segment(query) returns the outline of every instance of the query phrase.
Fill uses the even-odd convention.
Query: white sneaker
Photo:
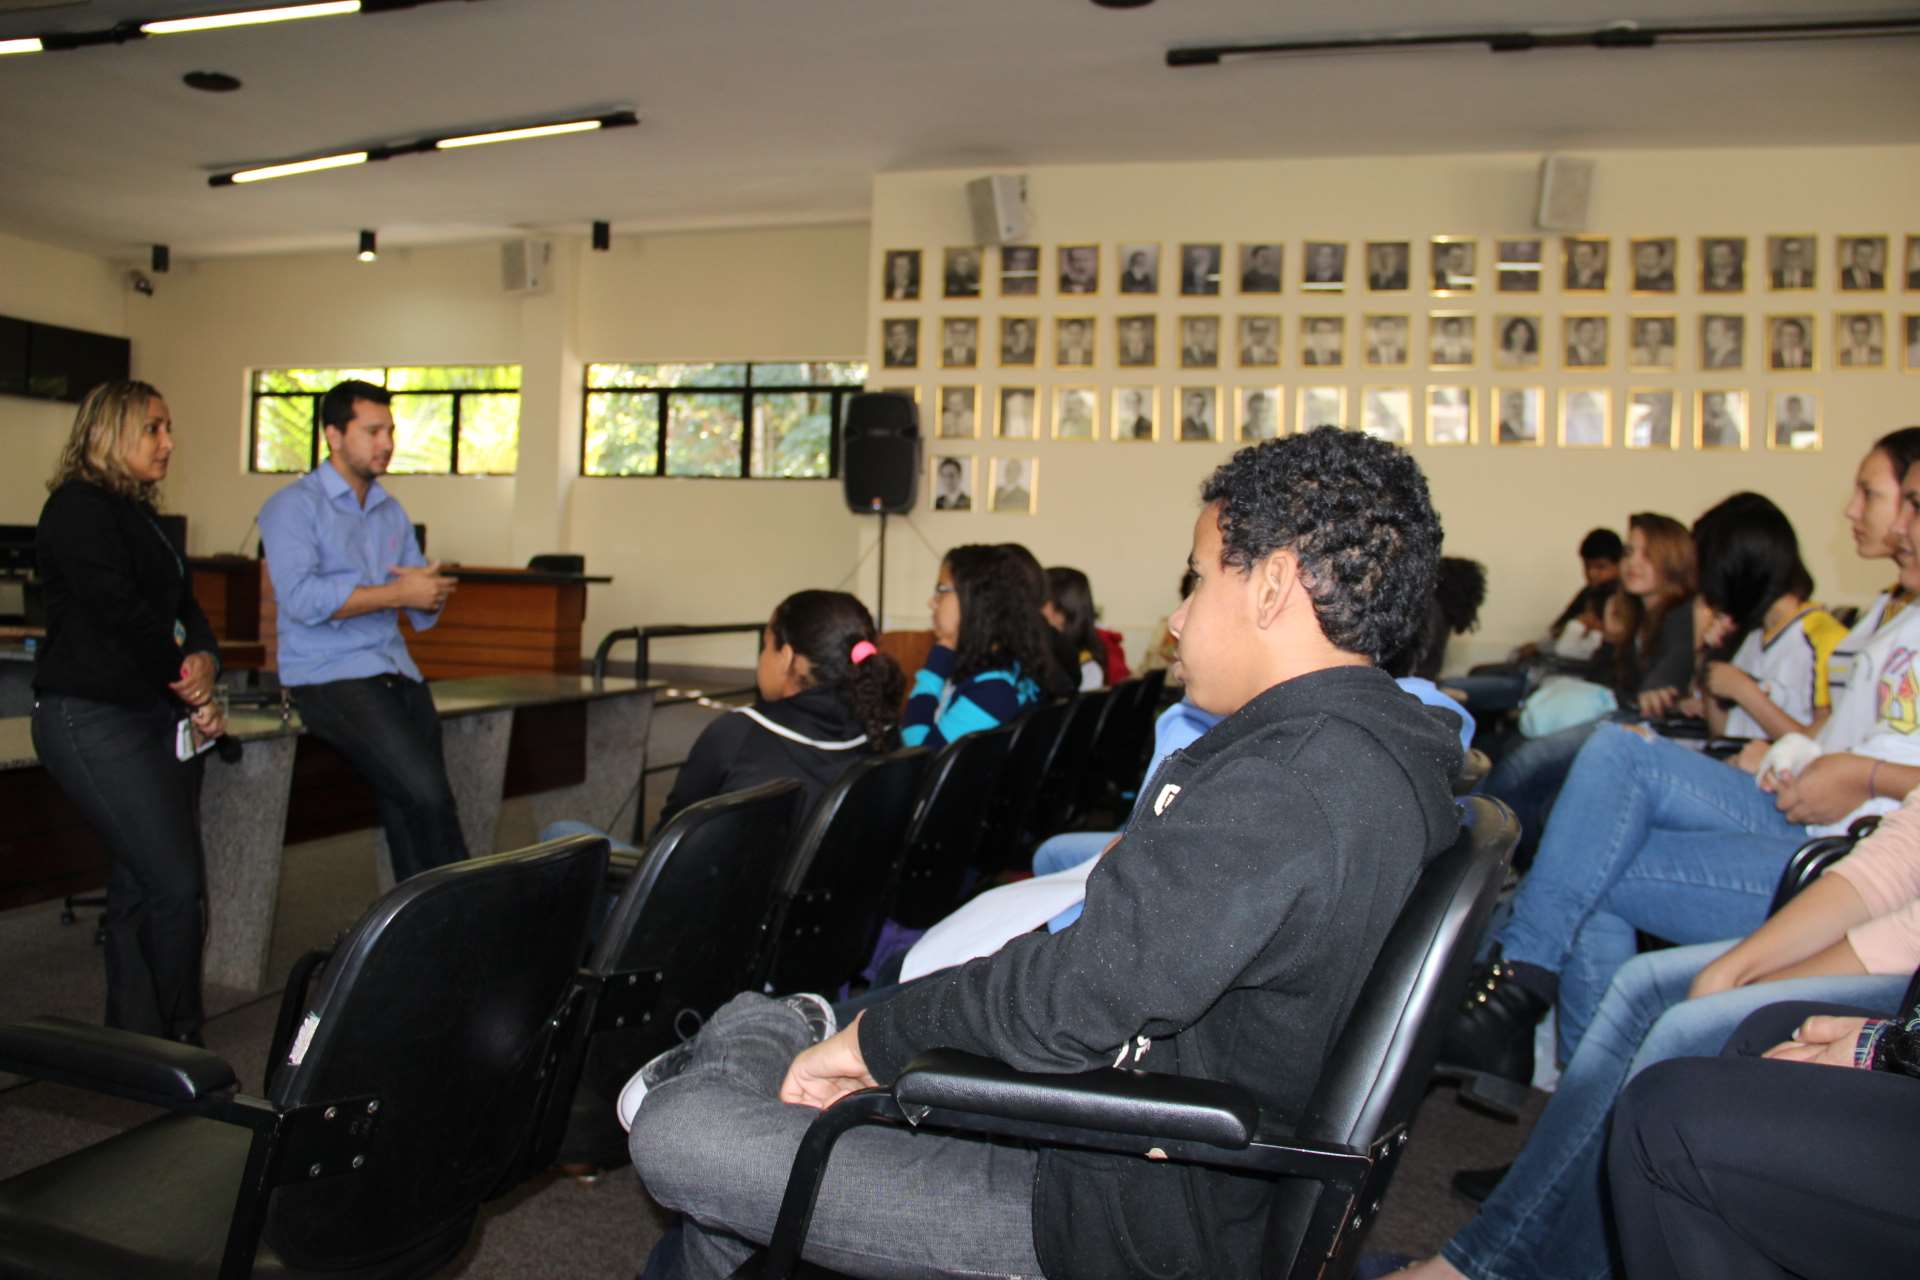
[[[693,1051],[693,1041],[684,1041],[657,1055],[642,1066],[623,1087],[616,1101],[616,1114],[622,1129],[630,1132],[633,1120],[650,1088],[680,1074],[690,1061]]]

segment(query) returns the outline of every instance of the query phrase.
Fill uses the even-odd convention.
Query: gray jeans
[[[770,1238],[795,1152],[816,1110],[780,1102],[777,1093],[791,1059],[809,1043],[805,1021],[794,1009],[761,996],[742,993],[721,1009],[698,1034],[691,1062],[682,1073],[650,1090],[633,1125],[629,1149],[646,1188],[657,1202],[684,1215],[678,1276],[726,1277]],[[860,1127],[842,1137],[833,1152],[804,1251],[807,1261],[862,1277],[1041,1277],[1033,1242],[1031,1207],[1036,1155],[1024,1148],[882,1125]]]

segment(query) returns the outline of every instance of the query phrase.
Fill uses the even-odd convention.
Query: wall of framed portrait
[[[1241,442],[1328,422],[1404,443],[1422,460],[1449,528],[1449,550],[1485,561],[1494,579],[1481,633],[1455,643],[1458,660],[1500,653],[1544,625],[1533,606],[1569,594],[1578,538],[1595,524],[1622,528],[1629,510],[1663,510],[1685,521],[1738,488],[1767,492],[1794,518],[1824,599],[1858,602],[1882,586],[1886,566],[1857,563],[1836,512],[1870,439],[1914,419],[1920,383],[1920,148],[1599,154],[1589,228],[1563,235],[1530,229],[1537,154],[1027,168],[1036,235],[1019,246],[973,246],[960,188],[969,170],[877,177],[870,248],[869,387],[912,389],[926,406],[930,487],[962,470],[979,491],[967,507],[921,525],[932,545],[1013,538],[1089,572],[1111,623],[1142,627],[1169,611],[1202,477]],[[1044,480],[996,507],[990,477],[1006,461]],[[933,572],[921,548],[899,558],[900,590]]]

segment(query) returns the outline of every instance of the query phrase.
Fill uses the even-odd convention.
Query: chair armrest
[[[1238,1086],[1200,1079],[1113,1068],[1067,1074],[1021,1072],[1001,1062],[946,1048],[914,1057],[893,1087],[894,1096],[910,1119],[920,1107],[1173,1141],[1192,1141],[1229,1149],[1244,1148],[1252,1141],[1259,1122],[1259,1104]]]
[[[225,1060],[207,1050],[156,1037],[53,1017],[43,1017],[0,1027],[0,1069],[40,1079],[176,1109],[195,1109],[210,1103],[227,1101],[224,1095],[238,1086],[234,1070]]]

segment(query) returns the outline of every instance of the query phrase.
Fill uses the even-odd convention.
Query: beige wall
[[[1613,237],[1613,289],[1602,297],[1560,295],[1555,273],[1537,299],[1487,293],[1461,300],[1354,290],[1363,239],[1414,239],[1415,285],[1427,267],[1426,236],[1479,236],[1483,277],[1493,238],[1529,236],[1537,155],[1041,168],[1027,171],[1044,282],[1038,299],[999,299],[992,253],[982,301],[939,301],[939,250],[971,239],[961,184],[979,171],[882,175],[875,180],[869,274],[877,282],[886,249],[919,247],[926,255],[927,298],[918,304],[875,303],[867,337],[872,383],[918,386],[930,420],[940,384],[1090,385],[1107,389],[1148,380],[1160,385],[1162,440],[1148,445],[978,441],[951,450],[978,456],[984,490],[986,460],[1015,453],[1040,459],[1037,516],[919,512],[912,522],[934,549],[966,541],[1025,540],[1046,563],[1071,562],[1089,571],[1109,623],[1126,631],[1132,653],[1170,607],[1195,508],[1195,485],[1233,446],[1174,443],[1167,434],[1172,388],[1199,381],[1228,387],[1278,381],[1287,388],[1290,429],[1298,387],[1309,380],[1348,386],[1351,406],[1364,385],[1470,384],[1482,414],[1489,389],[1507,385],[1600,386],[1612,390],[1615,446],[1607,451],[1490,448],[1482,415],[1478,445],[1460,449],[1414,444],[1448,527],[1448,551],[1485,561],[1492,579],[1482,632],[1452,649],[1456,663],[1496,653],[1536,632],[1573,591],[1577,539],[1596,523],[1622,528],[1627,510],[1656,509],[1688,521],[1728,492],[1749,487],[1774,497],[1794,519],[1825,598],[1860,602],[1890,574],[1858,562],[1837,513],[1865,444],[1889,427],[1920,421],[1920,375],[1889,372],[1831,372],[1831,312],[1873,308],[1887,313],[1891,339],[1902,311],[1920,311],[1920,294],[1840,295],[1832,291],[1834,235],[1867,233],[1920,234],[1920,148],[1599,154],[1589,232]],[[1827,444],[1818,454],[1698,454],[1688,444],[1674,453],[1627,452],[1618,446],[1622,405],[1629,387],[1746,388],[1756,399],[1776,388],[1806,388],[1823,396]],[[1771,294],[1751,257],[1747,293],[1711,306],[1686,282],[1672,299],[1631,298],[1622,279],[1627,236],[1679,235],[1682,274],[1697,270],[1696,236],[1747,235],[1757,256],[1768,233],[1818,232],[1824,290],[1815,294]],[[982,370],[950,373],[928,368],[942,315],[979,315],[989,336],[1001,314],[1096,314],[1099,362],[1091,372],[1047,369],[1052,332],[1046,325],[1038,371]],[[1412,312],[1415,358],[1425,350],[1427,310],[1466,309],[1479,315],[1480,362],[1464,374],[1354,369],[1351,364],[1364,311]],[[1275,310],[1285,316],[1287,345],[1278,375],[1224,368],[1215,375],[1184,376],[1171,359],[1177,315]],[[1762,372],[1759,327],[1768,312],[1818,312],[1821,368],[1809,375]],[[1546,368],[1534,376],[1492,373],[1485,355],[1494,311],[1545,312]],[[1748,316],[1748,366],[1737,378],[1699,374],[1691,321],[1698,311],[1732,309]],[[1624,317],[1637,310],[1679,314],[1680,371],[1632,375],[1623,368]],[[1610,312],[1615,364],[1597,377],[1560,370],[1557,313]],[[1173,259],[1182,240],[1226,242],[1231,277],[1218,300],[1175,297]],[[1329,377],[1298,367],[1298,316],[1312,312],[1347,316],[1350,367]],[[1230,259],[1236,241],[1285,241],[1286,290],[1276,299],[1241,299]],[[1115,369],[1112,317],[1138,309],[1159,314],[1161,365],[1146,379]],[[1348,240],[1350,288],[1342,295],[1303,296],[1298,286],[1302,240]],[[1091,298],[1058,298],[1049,272],[1055,245],[1091,242],[1102,245],[1102,292]],[[1163,287],[1157,299],[1115,293],[1116,243],[1161,242]],[[879,369],[880,322],[897,313],[922,318],[922,369],[906,376]],[[936,557],[909,536],[889,563],[889,603],[921,600]],[[1547,236],[1549,268],[1559,263],[1558,244]]]
[[[126,335],[129,292],[124,271],[99,258],[0,234],[0,314],[112,335]],[[0,396],[0,437],[5,439],[6,466],[0,468],[0,523],[34,524],[46,495],[45,484],[56,463],[75,415],[71,405]]]

